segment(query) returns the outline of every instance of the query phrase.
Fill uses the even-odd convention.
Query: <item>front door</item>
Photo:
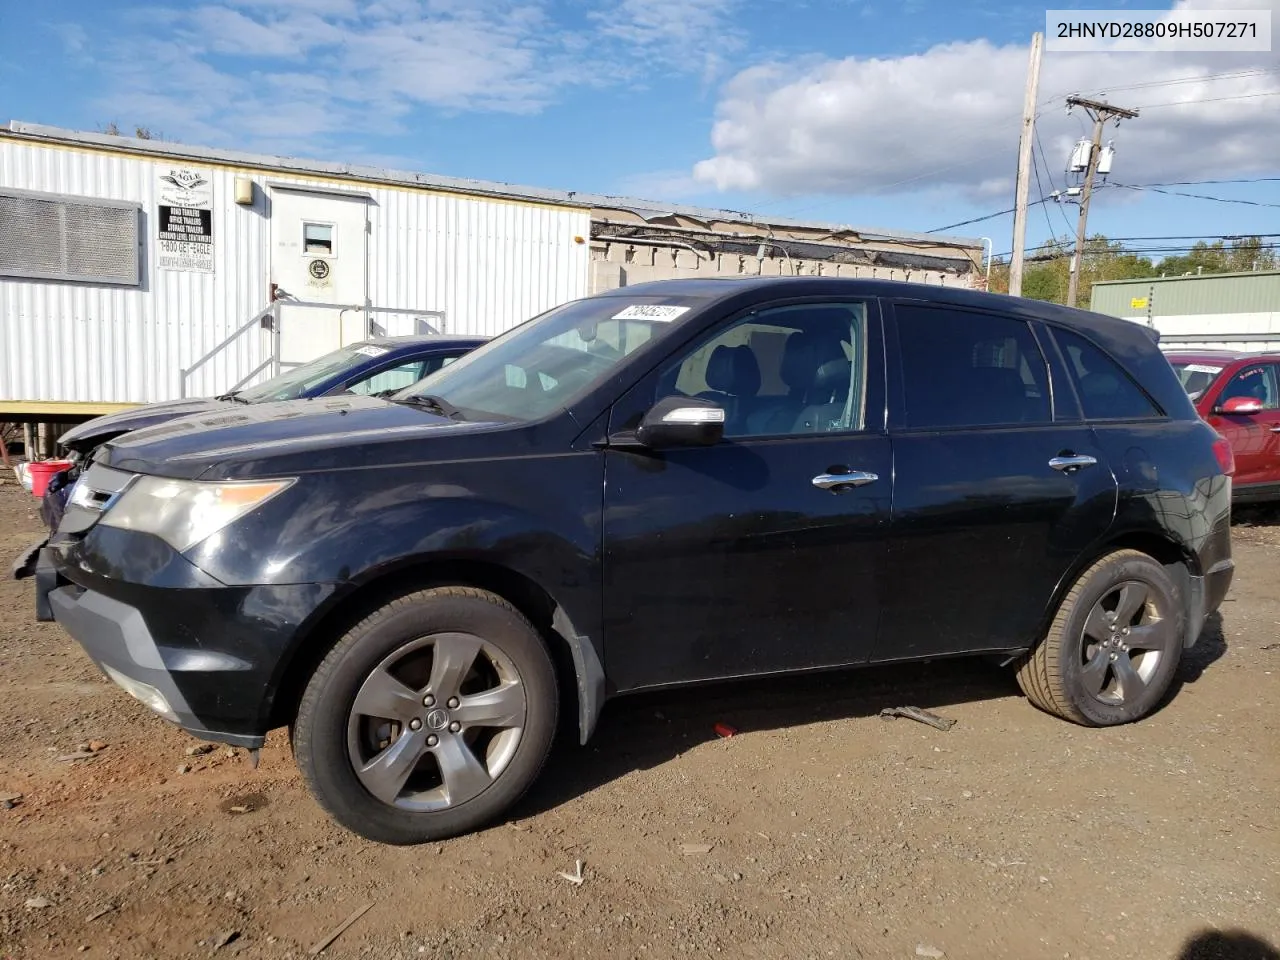
[[[366,338],[367,222],[368,198],[276,187],[272,190],[270,278],[278,300],[280,362],[286,367],[304,363],[347,344]]]
[[[1211,414],[1210,424],[1229,441],[1232,449],[1236,467],[1233,482],[1236,489],[1258,484],[1280,484],[1280,381],[1280,370],[1275,363],[1263,362],[1245,366],[1225,383],[1213,402],[1215,411],[1230,398],[1241,397],[1260,400],[1263,410],[1253,414]]]
[[[771,306],[726,322],[691,349],[684,349],[619,401],[611,412],[611,434],[634,428],[643,412],[664,396],[694,396],[715,401],[726,410],[725,440],[713,447],[658,452],[611,449],[606,452],[604,504],[604,596],[607,671],[620,690],[677,682],[856,663],[869,657],[876,631],[892,489],[892,462],[884,426],[866,413],[884,410],[880,321],[874,303],[822,302]]]
[[[1022,647],[1034,642],[1043,614],[1056,586],[1081,553],[1110,527],[1116,503],[1116,484],[1092,430],[1082,421],[1067,383],[1051,391],[1048,364],[1039,339],[1026,321],[1006,316],[911,303],[895,304],[890,345],[892,439],[895,473],[893,523],[882,624],[874,659],[880,661]]]

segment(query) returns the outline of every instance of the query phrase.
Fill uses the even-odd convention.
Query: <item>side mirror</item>
[[[1215,408],[1215,413],[1227,415],[1251,415],[1261,412],[1263,408],[1263,402],[1257,398],[1238,396],[1230,398]]]
[[[680,397],[667,397],[657,402],[643,417],[636,431],[636,439],[646,447],[655,448],[710,446],[719,442],[724,434],[725,410],[708,400]]]

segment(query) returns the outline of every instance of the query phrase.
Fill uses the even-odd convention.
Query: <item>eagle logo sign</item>
[[[198,174],[185,171],[178,171],[171,174],[161,175],[159,179],[181,189],[194,189],[210,182]]]

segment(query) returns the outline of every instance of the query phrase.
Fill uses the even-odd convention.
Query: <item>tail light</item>
[[[1231,476],[1235,473],[1234,456],[1229,442],[1219,435],[1213,444],[1213,451],[1224,475]]]

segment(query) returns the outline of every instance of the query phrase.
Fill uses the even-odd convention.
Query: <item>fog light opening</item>
[[[123,675],[109,666],[103,665],[103,669],[109,678],[130,695],[141,702],[154,712],[171,722],[178,723],[178,717],[162,693],[154,687]]]

